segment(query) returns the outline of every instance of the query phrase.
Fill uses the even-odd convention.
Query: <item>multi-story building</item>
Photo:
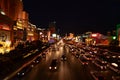
[[[13,27],[14,34],[12,35],[14,35],[13,38],[14,42],[13,40],[14,43],[18,43],[22,41],[26,41],[27,37],[27,33],[28,23],[28,13],[24,11],[22,11],[21,16],[22,17],[20,17],[15,21],[15,25]]]
[[[23,4],[22,0],[0,0],[0,8],[4,11],[7,16],[14,20],[16,20],[21,17],[21,14],[23,10]]]
[[[11,44],[13,46],[17,39],[18,40],[25,40],[25,36],[24,34],[26,29],[24,28],[27,28],[28,18],[28,14],[24,11],[23,10],[23,4],[22,0],[0,0],[0,45],[2,46],[1,48],[7,48],[9,46],[10,48]],[[1,49],[0,49],[1,52],[3,50]],[[6,50],[8,49],[4,49]]]
[[[29,22],[28,24],[27,31],[27,40],[30,41],[36,40],[37,36],[36,38],[37,33],[36,30],[36,25],[33,24]]]
[[[56,28],[55,22],[50,22],[49,25],[49,29],[52,35],[53,34],[57,31],[56,30],[55,28]]]

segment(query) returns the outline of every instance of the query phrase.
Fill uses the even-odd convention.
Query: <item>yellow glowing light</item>
[[[11,41],[6,41],[6,47],[10,47],[11,43]]]
[[[16,26],[15,28],[14,26],[13,30],[17,30]]]
[[[11,49],[12,48],[7,48],[5,52],[9,53]]]
[[[1,47],[0,48],[0,53],[4,54],[4,53],[8,52],[7,53],[11,50],[10,45],[11,45],[11,41],[8,41],[4,42],[0,42],[0,44],[4,45]]]
[[[28,33],[29,36],[33,36],[33,33]]]
[[[4,54],[2,53],[4,53],[4,49],[2,48],[0,48],[0,53]]]

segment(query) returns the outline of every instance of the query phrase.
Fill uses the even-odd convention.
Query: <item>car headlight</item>
[[[105,65],[105,70],[107,68]]]
[[[57,67],[54,67],[54,69],[57,69]]]
[[[48,68],[51,69],[51,67]]]
[[[24,73],[21,74],[24,75]]]
[[[20,75],[20,73],[17,73],[17,75]]]
[[[34,67],[34,65],[31,65],[31,67]]]
[[[99,67],[102,69],[103,69],[103,66]]]

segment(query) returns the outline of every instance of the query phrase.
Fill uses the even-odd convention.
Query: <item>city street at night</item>
[[[120,80],[120,0],[100,1],[83,0],[77,1],[70,1],[62,0],[58,1],[52,0],[47,1],[41,0],[0,0],[0,80]]]
[[[23,76],[22,80],[42,80],[40,79],[49,80],[47,79],[52,80],[80,80],[78,79],[85,80],[92,80],[92,78],[91,78],[89,70],[88,71],[87,67],[81,65],[81,63],[73,56],[67,52],[68,50],[65,50],[66,52],[64,52],[63,45],[62,47],[58,47],[60,48],[59,51],[52,51],[50,50],[47,55],[46,58],[47,59],[44,59],[37,65],[28,73],[24,76]],[[59,63],[57,64],[59,65],[57,70],[55,71],[50,71],[49,68],[50,63],[53,58],[54,60],[54,58],[58,59]],[[67,60],[65,61],[61,61],[61,58],[60,58],[62,54],[66,54],[67,56]]]
[[[97,76],[95,79],[92,75],[92,72],[97,71],[101,73],[103,75],[104,73],[104,76],[105,80],[113,80],[112,77],[112,76],[116,74],[116,73],[112,71],[109,69],[105,70],[101,70],[97,67],[96,67],[90,60],[88,65],[82,65],[81,61],[69,52],[69,50],[70,50],[68,46],[62,45],[63,46],[58,46],[54,45],[55,49],[54,51],[54,48],[51,48],[47,49],[46,56],[47,57],[43,58],[42,59],[38,64],[33,67],[32,68],[29,72],[25,73],[24,76],[20,76],[18,75],[14,76],[11,80],[17,80],[15,79],[20,80],[46,80],[50,79],[48,80],[81,80],[79,79],[84,80],[96,80]],[[54,70],[50,70],[49,68],[50,64],[53,59],[57,59],[58,60],[57,69]],[[63,54],[66,55],[66,60],[61,60],[61,57]],[[28,65],[29,67],[32,65]],[[96,74],[98,74],[97,72]]]

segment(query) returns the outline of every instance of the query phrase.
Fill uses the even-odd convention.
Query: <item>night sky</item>
[[[118,2],[114,0],[107,0],[109,1],[103,0],[104,1],[98,0],[93,1],[91,0],[77,0],[80,2],[78,2],[74,0],[58,0],[54,1],[50,0],[49,1],[41,0],[23,0],[24,10],[28,12],[29,14],[29,21],[34,24],[38,26],[37,27],[45,28],[49,28],[48,27],[49,22],[56,21],[56,27],[57,31],[59,29],[61,34],[62,32],[63,34],[67,33],[72,32],[76,34],[80,34],[85,32],[87,31],[98,32],[104,34],[106,34],[108,30],[109,31],[117,29],[116,28],[116,24],[120,23],[120,2]]]

